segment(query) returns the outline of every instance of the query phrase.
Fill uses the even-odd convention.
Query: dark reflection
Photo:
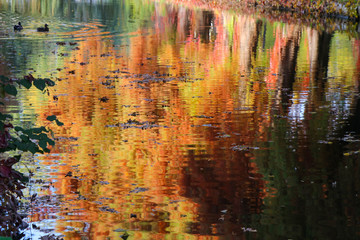
[[[183,195],[194,200],[200,206],[198,210],[198,223],[192,223],[190,232],[194,234],[209,235],[242,236],[244,231],[242,226],[246,227],[251,225],[251,214],[260,214],[264,194],[263,189],[263,182],[260,174],[256,173],[254,167],[251,163],[248,151],[242,151],[238,149],[231,151],[226,151],[222,148],[228,145],[227,141],[217,140],[215,136],[216,132],[208,132],[210,138],[214,145],[212,149],[208,149],[210,154],[206,154],[205,152],[192,150],[188,152],[189,163],[189,167],[185,169],[182,183],[184,190]],[[237,146],[242,146],[246,143],[239,141]]]
[[[258,47],[259,39],[262,29],[263,24],[264,26],[264,30],[263,33],[265,36],[266,32],[266,23],[264,24],[264,22],[260,20],[257,20],[255,29],[255,33],[256,33],[253,38],[251,42],[253,43],[251,47],[251,52],[254,58],[255,59],[256,59]],[[264,40],[263,42],[265,42]]]
[[[360,58],[358,58],[356,64],[356,68],[357,72],[355,74],[354,80],[356,85],[355,85],[357,89],[357,94],[354,100],[354,104],[353,108],[354,108],[349,118],[346,123],[347,123],[343,129],[343,134],[354,134],[359,137],[360,131],[360,94],[359,96],[360,90]],[[359,48],[360,44],[360,40],[355,40],[356,47],[355,50],[359,55]]]
[[[317,85],[319,89],[318,90],[319,95],[321,96],[319,100],[323,99],[324,95],[324,90],[328,75],[328,71],[329,57],[331,40],[333,36],[333,33],[329,33],[324,31],[324,32],[319,33],[317,37],[318,38],[317,49],[317,58],[315,63],[314,64],[314,78]]]
[[[208,43],[212,41],[216,38],[216,31],[214,22],[215,18],[215,17],[212,11],[202,11],[201,14],[197,14],[196,18],[198,19],[197,23],[199,24],[199,31],[200,37],[203,42]]]
[[[357,137],[360,133],[360,99],[358,96],[356,99],[354,110],[350,117],[347,121],[347,125],[345,125],[344,130],[344,134],[355,134]]]
[[[329,59],[330,48],[331,40],[333,36],[333,33],[331,33],[323,31],[319,34],[318,39],[318,46],[317,61],[315,62],[316,66],[316,73],[315,75],[317,80],[320,81],[326,78],[327,74]]]
[[[281,61],[278,81],[279,85],[279,89],[281,89],[281,102],[284,104],[288,104],[291,96],[293,84],[295,80],[296,73],[297,55],[298,57],[299,44],[301,36],[301,31],[298,27],[294,27],[291,32],[291,36],[286,39],[286,44],[282,47],[281,56]]]
[[[359,167],[358,157],[344,157],[347,148],[342,141],[336,140],[331,144],[320,143],[327,131],[320,134],[312,130],[322,122],[327,125],[326,120],[319,115],[313,117],[305,129],[309,140],[305,140],[303,134],[297,134],[287,121],[283,119],[274,120],[274,127],[270,129],[274,137],[271,145],[265,143],[264,148],[269,148],[273,151],[256,151],[256,161],[269,184],[269,188],[277,189],[274,195],[265,199],[264,209],[258,217],[260,221],[254,221],[254,226],[258,231],[259,239],[280,239],[284,238],[301,239],[359,239],[359,217],[359,194],[360,187],[358,183]],[[289,133],[293,134],[290,140]],[[295,152],[293,146],[297,146]]]

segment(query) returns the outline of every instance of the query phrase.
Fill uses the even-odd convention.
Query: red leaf
[[[15,192],[17,195],[17,196],[21,198],[22,196],[23,198],[23,192],[20,190],[15,190]]]
[[[19,161],[17,158],[11,157],[9,158],[0,160],[0,164],[3,165],[10,167]]]
[[[24,79],[29,80],[27,81],[32,82],[36,79],[30,74],[26,76],[24,76]]]
[[[11,173],[11,169],[12,171],[11,167],[2,165],[0,167],[0,176],[9,178]]]
[[[14,178],[15,179],[21,179],[22,177],[21,173],[20,173],[17,171],[13,169],[11,169],[11,174]]]

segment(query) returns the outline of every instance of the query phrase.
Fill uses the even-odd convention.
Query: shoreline
[[[221,1],[197,0],[164,0],[171,3],[182,4],[186,6],[194,6],[205,9],[218,10],[222,10],[234,12],[240,12],[245,14],[257,16],[259,19],[266,18],[271,21],[279,21],[294,24],[302,24],[306,25],[329,32],[338,31],[346,31],[352,36],[360,38],[360,22],[358,18],[332,13],[327,13],[304,11],[300,8],[297,10],[291,9],[285,6],[274,7],[270,5],[256,4],[252,0],[252,3],[241,2]],[[356,7],[360,10],[360,7]]]

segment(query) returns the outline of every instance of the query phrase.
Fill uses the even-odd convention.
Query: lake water
[[[13,123],[24,127],[47,125],[46,117],[55,114],[65,125],[61,127],[49,125],[55,133],[56,145],[49,154],[35,156],[17,168],[26,173],[28,168],[34,171],[26,196],[38,193],[29,211],[26,238],[39,239],[42,235],[53,234],[68,239],[121,239],[125,232],[134,240],[159,239],[360,239],[360,100],[359,96],[360,70],[360,41],[357,33],[291,22],[286,23],[257,14],[203,8],[191,3],[175,5],[164,2],[129,0],[78,1],[44,0],[14,1],[0,0],[0,75],[20,78],[28,74],[57,81],[47,95],[35,90],[21,90],[18,98],[2,99],[7,105],[1,109],[13,115]],[[49,24],[49,33],[38,33],[35,28]],[[14,32],[12,27],[20,21],[25,28],[20,32]]]

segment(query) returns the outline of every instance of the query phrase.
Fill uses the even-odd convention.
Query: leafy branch
[[[11,123],[12,119],[12,115],[0,113],[0,237],[10,237],[13,239],[20,239],[24,235],[18,231],[25,228],[29,225],[23,221],[24,216],[18,213],[19,199],[23,197],[23,190],[29,181],[28,177],[12,168],[14,164],[19,162],[23,152],[40,153],[48,153],[55,144],[53,133],[51,129],[44,126],[25,129],[19,126],[14,127]],[[44,93],[49,94],[49,87],[55,86],[55,82],[49,79],[36,79],[30,74],[21,79],[11,79],[5,76],[0,76],[0,95],[4,98],[7,94],[13,96],[17,96],[18,92],[18,88],[24,87],[28,90],[33,86]],[[54,115],[46,117],[51,122],[55,122],[59,127],[64,124]],[[14,152],[21,153],[17,155],[9,157]],[[5,105],[1,101],[0,104]]]

